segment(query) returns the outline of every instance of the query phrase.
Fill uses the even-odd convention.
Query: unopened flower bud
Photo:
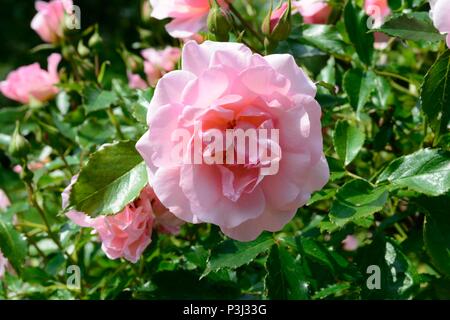
[[[20,129],[19,122],[16,122],[16,127],[14,131],[8,151],[13,157],[21,159],[26,158],[26,157],[29,153],[31,148],[31,146],[27,139],[20,134]]]
[[[99,34],[97,30],[96,30],[92,36],[90,38],[88,42],[88,46],[93,49],[98,49],[101,45],[103,41],[103,40]]]
[[[79,54],[81,57],[85,57],[89,55],[90,51],[88,47],[85,46],[82,40],[81,39],[78,43],[77,50]]]
[[[215,35],[217,41],[228,41],[229,35],[229,31],[231,30],[231,26],[229,20],[227,16],[227,12],[223,9],[217,4],[216,0],[213,0],[213,4],[210,10],[208,15],[207,24],[209,32]]]
[[[271,9],[265,19],[262,26],[262,30],[263,34],[271,40],[277,41],[281,41],[287,39],[290,33],[291,29],[291,1],[282,3],[277,9],[273,10]]]

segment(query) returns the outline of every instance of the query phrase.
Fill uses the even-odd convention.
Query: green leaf
[[[346,224],[368,216],[382,209],[387,199],[388,193],[385,187],[374,187],[371,184],[364,180],[358,179],[350,182],[341,187],[336,194],[336,199],[333,204],[330,213],[330,220],[337,225],[342,227]]]
[[[106,145],[92,155],[86,165],[81,171],[77,181],[74,185],[70,197],[70,207],[80,212],[84,212],[92,217],[100,215],[107,215],[120,212],[125,206],[136,198],[147,183],[147,174],[145,164],[135,148],[135,142],[129,141]]]
[[[342,57],[346,55],[346,49],[348,46],[343,40],[341,36],[335,27],[331,25],[309,24],[305,24],[300,31],[299,42],[308,45],[315,47],[324,52],[338,56]]]
[[[27,254],[27,246],[26,242],[22,236],[14,228],[12,224],[6,221],[0,216],[0,247],[1,251],[11,264],[17,272],[21,271],[24,265],[24,260]]]
[[[450,50],[447,50],[435,63],[430,69],[425,77],[421,92],[421,101],[422,109],[429,120],[432,128],[438,135],[449,131],[447,129],[450,119]]]
[[[319,291],[314,294],[313,299],[324,299],[329,297],[332,296],[336,297],[341,296],[349,289],[351,288],[351,284],[347,282],[343,282],[345,283],[339,283],[333,284],[327,287],[323,288]]]
[[[378,178],[377,183],[385,182],[389,182],[396,188],[408,188],[418,192],[433,196],[437,196],[446,193],[450,188],[450,153],[431,149],[423,149],[407,156],[403,156],[391,162]]]
[[[298,242],[299,240],[302,248],[301,252],[302,252],[311,259],[323,265],[329,269],[331,273],[335,274],[335,266],[331,257],[327,249],[320,243],[312,239],[304,237],[299,237]]]
[[[207,265],[207,267],[203,275],[204,277],[211,272],[224,268],[237,268],[252,261],[260,254],[268,250],[273,245],[274,241],[270,233],[264,233],[252,242],[243,242],[232,240],[225,240],[212,250]]]
[[[359,8],[355,7],[352,0],[348,0],[346,5],[344,9],[344,14],[345,26],[350,39],[354,46],[359,57],[361,61],[367,65],[371,65],[373,56],[374,38],[373,34],[367,32],[369,31],[367,24],[368,16]]]
[[[360,286],[362,290],[361,295],[362,299],[407,299],[411,297],[411,294],[418,285],[418,276],[413,264],[409,260],[407,256],[402,251],[400,246],[391,239],[386,239],[382,236],[377,234],[374,238],[373,242],[359,250],[358,255],[355,259],[363,276],[362,282]],[[380,279],[380,289],[369,288],[368,284],[374,284],[374,280],[378,275]],[[377,273],[373,268],[377,269],[381,272]]]
[[[422,41],[420,40],[429,41],[442,41],[444,38],[434,26],[428,12],[411,12],[409,13],[405,13],[395,14],[389,17],[380,28],[372,30],[373,31],[386,33],[387,35],[400,38],[405,40]]]
[[[340,120],[336,124],[333,140],[335,149],[340,159],[344,161],[345,166],[351,163],[357,155],[364,144],[365,138],[364,132],[357,127],[351,125],[348,121]]]
[[[93,87],[87,87],[85,94],[84,106],[87,114],[97,111],[102,110],[109,108],[113,104],[117,103],[118,97],[115,92],[109,91],[103,91],[97,88]]]
[[[271,249],[266,264],[267,274],[265,280],[265,290],[269,299],[280,300],[303,300],[308,299],[308,284],[305,279],[303,272],[299,264],[283,246],[279,246],[275,244]]]
[[[449,211],[450,195],[430,198],[422,196],[418,199],[419,205],[427,211],[423,230],[424,236],[425,247],[435,266],[442,272],[450,277],[450,216]]]
[[[343,87],[348,97],[350,104],[355,111],[359,113],[368,101],[374,88],[375,74],[371,71],[364,72],[360,69],[352,68],[345,73],[343,81]]]

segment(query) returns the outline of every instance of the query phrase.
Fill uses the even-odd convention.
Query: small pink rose
[[[59,78],[57,70],[58,65],[61,60],[61,55],[55,53],[48,56],[48,71],[44,70],[36,63],[18,68],[18,69],[9,73],[5,81],[0,82],[0,90],[4,96],[24,104],[29,103],[31,98],[35,99],[42,102],[46,101],[54,97],[60,91],[55,85],[59,82]]]
[[[36,31],[43,41],[50,43],[56,43],[63,37],[64,27],[64,18],[66,13],[71,13],[73,6],[72,0],[53,0],[49,2],[41,1],[36,1],[35,6],[38,13],[34,17],[31,23],[31,28]]]
[[[293,13],[298,12],[302,15],[304,22],[308,24],[326,24],[331,13],[332,9],[330,5],[328,5],[326,1],[322,0],[302,0],[298,1],[293,1],[292,3],[293,9]]]
[[[280,20],[288,9],[288,3],[286,2],[284,2],[280,7],[273,11],[271,16],[270,19],[270,32],[272,33],[280,21]]]
[[[0,279],[2,279],[3,278],[7,268],[8,268],[9,262],[8,264],[8,259],[6,259],[0,249]]]
[[[91,218],[81,212],[71,211],[66,214],[74,223],[82,227],[94,228],[102,243],[102,249],[110,259],[124,258],[132,263],[136,263],[151,241],[152,230],[155,228],[164,232],[175,234],[179,231],[179,227],[183,222],[174,217],[164,207],[160,206],[151,188],[148,186],[141,191],[139,198],[129,204],[120,212],[114,215]],[[64,209],[68,206],[72,185],[75,183],[78,176],[74,176],[70,185],[62,192],[62,205]]]
[[[358,248],[359,244],[357,239],[356,237],[352,235],[348,235],[342,242],[343,248],[346,251],[354,251]]]

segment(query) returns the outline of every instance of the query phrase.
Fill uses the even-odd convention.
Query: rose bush
[[[301,0],[297,1],[116,0],[113,8],[98,0],[21,2],[4,0],[8,10],[0,11],[0,29],[15,31],[1,33],[0,102],[0,299],[447,299],[450,285],[449,230],[450,151],[449,146],[450,67],[448,1]],[[379,289],[375,280],[374,266],[379,266]]]

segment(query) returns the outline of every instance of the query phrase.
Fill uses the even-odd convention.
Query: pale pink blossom
[[[92,218],[81,212],[73,211],[69,211],[66,215],[76,224],[82,227],[93,228],[98,235],[102,243],[102,249],[110,259],[114,259],[123,258],[133,263],[137,262],[144,251],[151,242],[152,231],[154,227],[159,231],[174,234],[179,233],[179,227],[183,222],[175,217],[165,208],[160,204],[151,188],[147,186],[141,192],[139,198],[129,204],[120,212],[114,215]],[[64,209],[68,206],[72,186],[76,182],[77,176],[74,176],[70,185],[66,188],[62,194],[62,205]]]
[[[299,1],[293,1],[292,4],[293,9],[293,13],[298,12],[302,15],[304,22],[308,24],[326,24],[331,13],[332,9],[330,5],[326,1],[322,0],[301,0]]]
[[[49,2],[41,1],[36,1],[35,6],[37,13],[32,20],[31,24],[31,28],[36,31],[43,41],[50,43],[55,43],[62,39],[64,34],[64,18],[66,13],[72,13],[73,5],[72,0],[53,0]]]
[[[150,129],[136,144],[148,167],[150,184],[161,203],[182,220],[193,223],[205,222],[218,225],[225,234],[237,240],[248,241],[255,239],[264,229],[275,233],[293,218],[298,209],[307,202],[313,192],[322,188],[329,179],[328,166],[323,153],[320,106],[315,99],[316,87],[297,64],[290,54],[277,54],[264,57],[253,53],[243,44],[206,41],[200,45],[191,40],[183,49],[182,70],[168,72],[158,83],[148,111],[147,120]],[[179,142],[173,139],[172,132],[183,129],[191,138],[183,146],[183,157],[203,151],[196,150],[196,142],[200,136],[206,136],[214,131],[222,134],[228,130],[248,129],[272,129],[279,132],[279,144],[270,137],[256,141],[260,145],[278,146],[281,152],[266,162],[257,156],[252,163],[238,164],[194,164],[177,161],[172,153]],[[225,147],[221,150],[216,150],[219,157],[226,152],[248,155],[244,151]],[[263,173],[267,165],[279,165],[279,170],[274,174]],[[196,132],[194,127],[202,124],[202,131]],[[209,158],[207,152],[200,157]]]
[[[367,27],[376,28],[381,27],[385,20],[385,18],[391,14],[391,11],[387,0],[365,0],[364,5],[364,9],[367,15],[369,15],[373,20],[372,25]],[[386,46],[389,38],[386,34],[378,32],[374,32],[375,42],[375,48],[380,49],[384,49]]]
[[[446,39],[447,45],[450,49],[450,1],[446,0],[429,0],[431,6],[430,15],[436,28],[443,34],[447,34]]]
[[[356,237],[352,235],[347,235],[347,237],[342,241],[343,249],[346,251],[354,251],[358,248],[359,244],[359,243]]]
[[[189,38],[201,31],[205,31],[206,27],[207,19],[210,7],[210,0],[150,0],[153,9],[152,12],[152,17],[162,20],[168,18],[172,18],[172,21],[166,25],[166,30],[172,37],[179,38]],[[218,0],[219,4],[224,7],[227,7],[227,2],[224,0]]]
[[[136,89],[144,89],[149,86],[155,86],[159,79],[166,73],[175,69],[177,63],[181,56],[181,51],[179,48],[171,47],[167,47],[161,50],[151,48],[142,50],[141,54],[144,59],[144,71],[146,75],[146,80],[142,79],[139,75],[130,73],[128,74],[129,86]]]
[[[0,214],[2,210],[6,210],[10,205],[10,202],[7,196],[3,190],[1,188],[0,191]],[[0,251],[0,279],[3,278],[4,275],[6,270],[9,265],[8,261],[4,256],[1,250]]]
[[[43,70],[38,63],[20,67],[16,70],[9,73],[5,81],[0,82],[0,90],[4,96],[24,104],[29,103],[32,98],[38,101],[44,102],[54,97],[60,90],[55,86],[59,81],[59,77],[57,69],[58,65],[61,60],[61,55],[55,53],[48,56],[48,70]]]

